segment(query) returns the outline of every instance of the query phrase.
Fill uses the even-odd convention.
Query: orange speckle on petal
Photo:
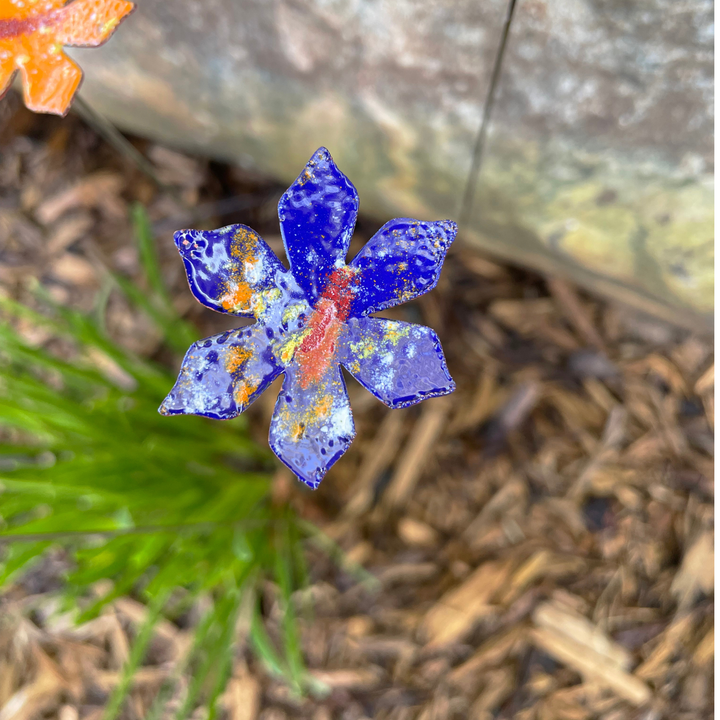
[[[231,373],[241,370],[247,361],[251,356],[251,352],[243,347],[231,347],[228,352],[225,361],[226,370]]]
[[[328,415],[332,409],[333,399],[331,395],[327,394],[322,397],[318,402],[315,408],[315,412],[318,418],[321,418]]]
[[[221,304],[225,310],[247,311],[249,309],[253,294],[252,290],[247,282],[241,281],[233,288],[228,291],[221,299]]]
[[[244,260],[252,258],[256,258],[256,237],[254,232],[249,228],[242,226],[235,230],[231,244],[231,255],[236,258]]]
[[[249,228],[242,226],[235,229],[230,246],[230,253],[231,259],[228,269],[229,278],[226,284],[225,293],[220,299],[223,308],[229,312],[246,313],[253,311],[253,300],[256,294],[252,278],[259,275],[257,265],[261,262],[260,251],[260,238]]]
[[[257,386],[245,381],[241,381],[236,387],[234,391],[234,397],[236,404],[240,407],[244,407],[248,404],[250,396],[257,390]]]

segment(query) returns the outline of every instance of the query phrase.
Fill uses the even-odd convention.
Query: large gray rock
[[[570,0],[552,2],[520,1],[515,15],[469,230],[475,238],[503,253],[511,245],[538,267],[561,269],[577,280],[613,296],[667,314],[671,305],[675,319],[710,318],[713,301],[713,2]]]
[[[324,144],[360,190],[361,207],[382,219],[395,214],[431,218],[467,216],[463,237],[505,257],[542,269],[563,273],[595,289],[686,324],[708,321],[712,306],[712,3],[647,0],[641,3],[602,0],[518,1],[483,161],[471,207],[460,208],[508,3],[502,0],[139,0],[138,8],[107,45],[96,51],[72,50],[87,73],[83,93],[92,104],[122,128],[196,152],[224,158],[292,181],[314,149]]]

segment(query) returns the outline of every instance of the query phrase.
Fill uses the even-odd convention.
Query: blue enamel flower
[[[275,455],[309,486],[316,489],[328,469],[347,449],[356,434],[341,365],[388,407],[401,408],[455,390],[436,334],[428,327],[369,316],[422,295],[436,286],[448,247],[455,238],[457,227],[452,221],[429,222],[400,218],[386,223],[348,265],[345,261],[359,208],[356,189],[334,163],[327,149],[320,148],[279,202],[280,227],[290,267],[288,271],[261,237],[248,227],[235,224],[215,231],[180,230],[174,238],[184,262],[191,290],[198,301],[214,311],[255,318],[255,323],[194,343],[185,355],[178,380],[159,409],[163,415],[194,414],[216,419],[237,417],[281,373],[286,374],[271,422],[269,443]]]

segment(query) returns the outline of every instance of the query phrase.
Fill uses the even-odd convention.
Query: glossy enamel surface
[[[159,410],[165,415],[196,414],[223,420],[239,415],[280,373],[286,374],[270,427],[270,446],[278,457],[308,486],[316,488],[331,465],[348,449],[355,431],[341,364],[380,400],[392,408],[405,407],[423,399],[452,392],[455,386],[448,372],[438,338],[430,328],[366,316],[370,313],[412,299],[435,287],[447,249],[455,237],[456,227],[451,221],[433,222],[399,219],[386,224],[349,265],[345,262],[359,204],[353,186],[336,166],[326,149],[320,148],[279,203],[280,225],[292,269],[287,270],[257,233],[240,224],[213,231],[181,230],[174,237],[184,263],[192,292],[201,304],[218,312],[254,317],[255,324],[195,343],[186,354],[177,382]]]

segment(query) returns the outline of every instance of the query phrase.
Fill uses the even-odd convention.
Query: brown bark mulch
[[[450,253],[437,291],[386,315],[437,328],[458,387],[454,395],[389,412],[353,381],[349,385],[359,436],[316,493],[307,492],[284,470],[276,471],[274,494],[321,528],[374,579],[365,581],[318,549],[310,549],[311,586],[297,594],[298,607],[312,599],[312,620],[303,620],[302,637],[307,665],[326,693],[297,699],[253,661],[240,626],[236,665],[221,704],[224,715],[235,720],[302,718],[404,720],[489,719],[552,720],[700,719],[713,716],[713,362],[711,341],[586,295],[569,283],[497,263],[458,242]],[[171,191],[162,191],[79,120],[32,117],[11,96],[0,107],[0,287],[21,298],[27,277],[41,277],[56,300],[91,310],[105,266],[132,275],[140,272],[137,254],[129,241],[128,202],[139,199],[148,206],[177,307],[210,334],[230,326],[193,302],[171,240],[174,228],[243,222],[257,228],[281,252],[274,207],[282,188],[242,170],[200,160],[137,141]],[[118,599],[101,617],[77,628],[53,622],[54,594],[28,585],[14,587],[0,618],[0,720],[100,718],[147,609],[132,598]],[[126,718],[143,718],[156,691],[188,651],[190,630],[162,621],[123,711]],[[112,295],[107,312],[109,332],[137,352],[163,356],[151,324]],[[264,444],[275,394],[271,388],[251,409],[253,431]],[[265,609],[270,632],[279,634],[274,587],[266,585]],[[378,225],[363,219],[354,244],[366,241]]]

